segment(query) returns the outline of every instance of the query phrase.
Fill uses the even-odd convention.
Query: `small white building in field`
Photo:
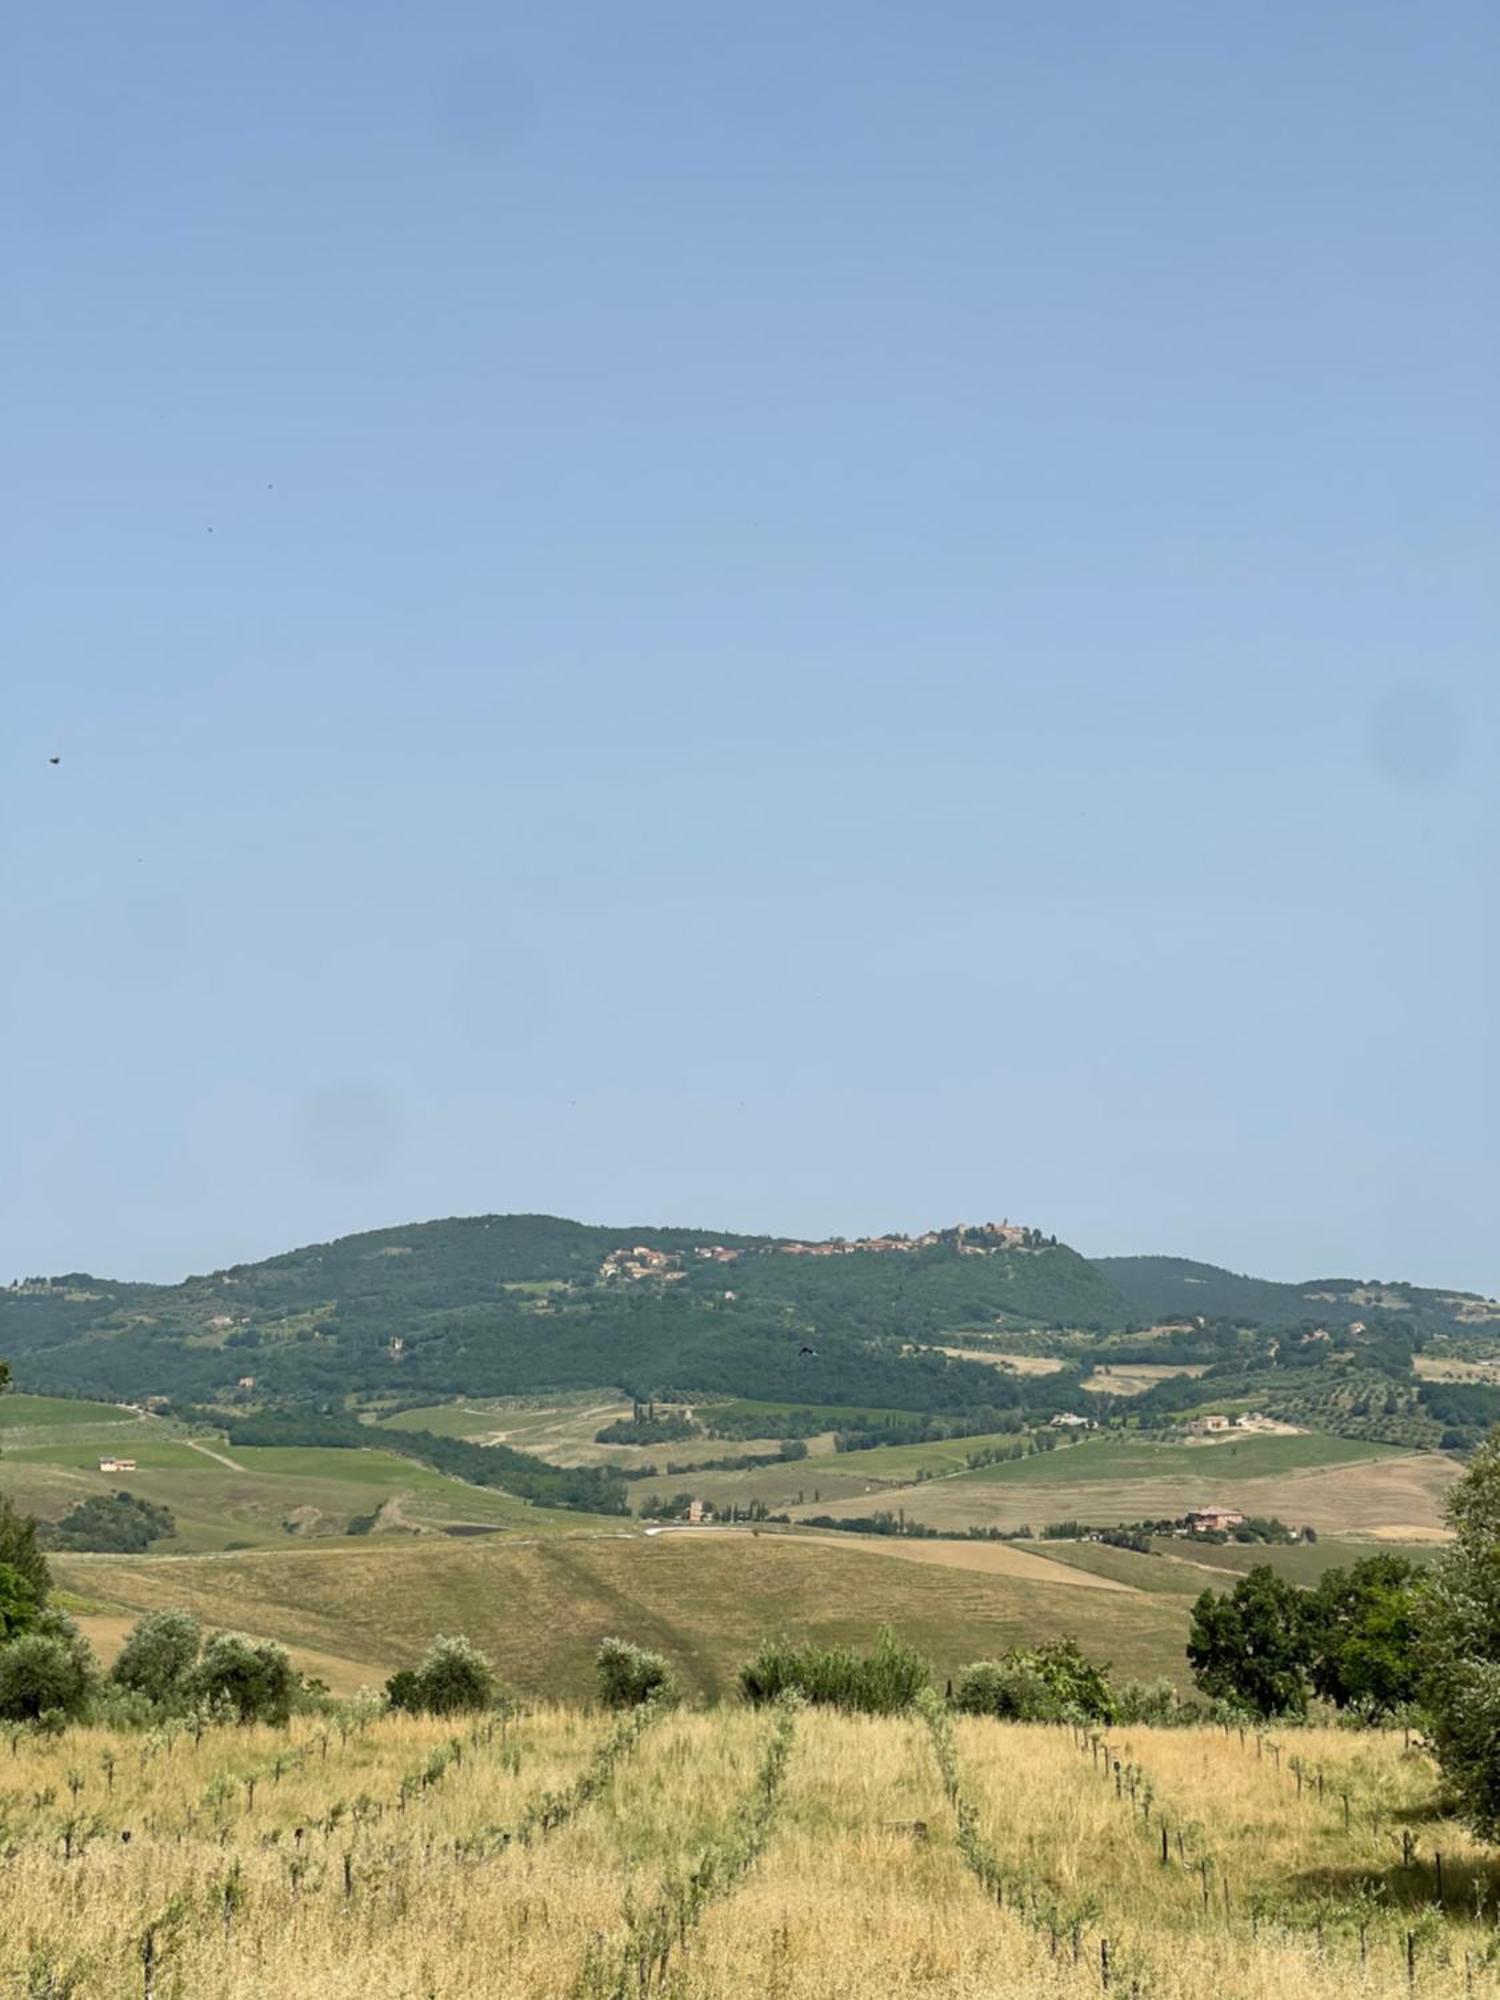
[[[136,1472],[137,1462],[132,1458],[102,1457],[98,1462],[98,1469],[102,1473]]]

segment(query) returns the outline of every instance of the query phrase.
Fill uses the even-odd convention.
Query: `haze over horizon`
[[[65,0],[13,24],[0,125],[0,210],[10,252],[5,728],[0,748],[0,1029],[10,1056],[0,1154],[0,1273],[172,1278],[418,1217],[519,1210],[785,1234],[854,1234],[1010,1213],[1094,1254],[1164,1252],[1275,1278],[1365,1274],[1500,1293],[1495,889],[1500,841],[1494,214],[1500,15],[1472,0],[1206,11],[1181,0],[1050,10],[771,5],[713,20],[673,0],[621,12],[581,0],[506,20],[471,0],[217,10]]]

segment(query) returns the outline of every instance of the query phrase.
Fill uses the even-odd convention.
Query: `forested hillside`
[[[1210,1325],[1152,1337],[1135,1358],[1290,1364],[1300,1351],[1285,1342],[1245,1340],[1230,1323],[1306,1329],[1318,1321],[1369,1349],[1394,1342],[1390,1372],[1406,1372],[1412,1344],[1435,1332],[1483,1330],[1485,1302],[1397,1285],[1329,1281],[1282,1286],[1167,1257],[1087,1260],[1052,1236],[1006,1224],[934,1231],[922,1237],[810,1243],[645,1225],[591,1226],[544,1215],[450,1219],[356,1235],[164,1286],[112,1282],[81,1274],[23,1281],[0,1292],[0,1343],[22,1387],[132,1400],[155,1395],[193,1403],[239,1398],[247,1407],[308,1399],[487,1395],[611,1385],[638,1397],[712,1392],[777,1402],[929,1412],[1025,1406],[1039,1416],[1077,1404],[1078,1369],[1097,1340],[1122,1353],[1127,1330],[1167,1317]],[[1027,1376],[941,1351],[1015,1339],[1048,1345],[1078,1365],[1054,1377]],[[1191,1394],[1182,1383],[1159,1391],[1163,1403]]]
[[[1015,1404],[1020,1389],[989,1366],[913,1349],[956,1330],[1009,1324],[1106,1327],[1121,1321],[1124,1305],[1088,1262],[1058,1243],[1037,1238],[976,1250],[936,1235],[922,1247],[848,1250],[653,1226],[595,1227],[539,1215],[449,1220],[359,1235],[167,1286],[120,1285],[81,1274],[27,1282],[0,1293],[0,1342],[25,1386],[118,1396],[212,1397],[252,1381],[257,1399],[387,1392],[500,1393],[611,1383],[640,1396],[687,1389],[809,1402],[871,1404],[919,1410]]]
[[[1402,1282],[1374,1279],[1328,1278],[1289,1283],[1261,1279],[1186,1259],[1165,1256],[1099,1257],[1092,1267],[1129,1306],[1133,1318],[1142,1324],[1187,1316],[1241,1320],[1267,1326],[1290,1325],[1313,1319],[1331,1328],[1369,1321],[1374,1312],[1399,1313],[1407,1325],[1426,1334],[1493,1325],[1500,1334],[1500,1307],[1476,1294],[1419,1287]]]

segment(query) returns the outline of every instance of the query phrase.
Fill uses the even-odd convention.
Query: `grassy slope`
[[[5,1396],[0,1402],[0,1438],[13,1431],[22,1432],[38,1429],[106,1424],[137,1424],[142,1421],[135,1413],[119,1405],[76,1399],[15,1393]]]
[[[1395,1447],[1316,1434],[1287,1436],[1251,1436],[1242,1440],[1208,1441],[1201,1444],[1154,1444],[1137,1440],[1098,1439],[1013,1462],[984,1467],[962,1476],[973,1483],[1016,1482],[1030,1486],[1078,1484],[1082,1482],[1188,1477],[1211,1486],[1220,1479],[1254,1479],[1303,1469],[1354,1463],[1399,1455]]]
[[[1073,1569],[1156,1594],[1197,1596],[1205,1588],[1229,1588],[1237,1576],[1263,1564],[1295,1583],[1312,1586],[1330,1568],[1345,1567],[1377,1552],[1376,1544],[1321,1537],[1316,1543],[1287,1545],[1189,1544],[1162,1537],[1154,1539],[1155,1554],[1147,1555],[1093,1543],[1036,1543],[1035,1553]],[[1388,1543],[1379,1545],[1380,1552],[1397,1553],[1417,1562],[1429,1561],[1437,1551],[1433,1545]]]
[[[104,1614],[183,1604],[211,1621],[281,1638],[343,1663],[342,1684],[356,1684],[414,1659],[436,1631],[465,1631],[494,1655],[508,1683],[525,1694],[583,1695],[591,1688],[591,1656],[601,1637],[615,1632],[667,1651],[696,1690],[713,1695],[730,1690],[736,1666],[764,1636],[783,1630],[831,1641],[867,1641],[886,1622],[930,1652],[939,1673],[1023,1639],[1067,1633],[1126,1673],[1183,1673],[1184,1613],[1173,1601],[892,1559],[878,1549],[835,1547],[789,1537],[710,1534],[644,1539],[577,1538],[522,1544],[374,1543],[172,1561],[159,1558],[63,1558],[57,1564],[62,1581]]]
[[[290,1520],[299,1533],[343,1535],[349,1520],[393,1502],[399,1519],[426,1524],[471,1523],[535,1535],[598,1525],[593,1516],[532,1507],[499,1491],[473,1487],[390,1452],[194,1445],[144,1428],[126,1441],[139,1469],[128,1475],[98,1472],[99,1444],[64,1441],[7,1450],[0,1462],[0,1488],[23,1508],[55,1519],[80,1499],[124,1489],[172,1509],[177,1522],[177,1537],[158,1547],[162,1553],[286,1546]]]
[[[836,1498],[813,1511],[853,1516],[898,1503],[922,1523],[946,1529],[1033,1524],[1072,1519],[1104,1524],[1180,1516],[1194,1506],[1228,1504],[1249,1515],[1275,1515],[1296,1526],[1311,1524],[1321,1533],[1373,1533],[1394,1540],[1417,1540],[1443,1526],[1443,1498],[1461,1468],[1441,1453],[1404,1454],[1394,1448],[1341,1439],[1308,1436],[1253,1438],[1236,1446],[1152,1446],[1103,1440],[927,1483],[903,1492]]]

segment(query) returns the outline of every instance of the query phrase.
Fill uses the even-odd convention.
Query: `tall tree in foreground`
[[[1429,1572],[1424,1604],[1423,1697],[1440,1765],[1472,1828],[1482,1839],[1500,1840],[1500,1432],[1486,1442],[1448,1498],[1447,1512],[1456,1540]]]
[[[1416,1699],[1419,1680],[1418,1638],[1420,1611],[1417,1568],[1404,1557],[1383,1552],[1359,1561],[1346,1569],[1330,1569],[1310,1597],[1315,1654],[1311,1671],[1314,1690],[1321,1698],[1377,1721]]]
[[[1187,1653],[1197,1684],[1210,1696],[1236,1704],[1263,1718],[1302,1713],[1306,1706],[1307,1674],[1313,1657],[1308,1596],[1263,1565],[1250,1570],[1228,1593],[1204,1592],[1194,1604]]]

